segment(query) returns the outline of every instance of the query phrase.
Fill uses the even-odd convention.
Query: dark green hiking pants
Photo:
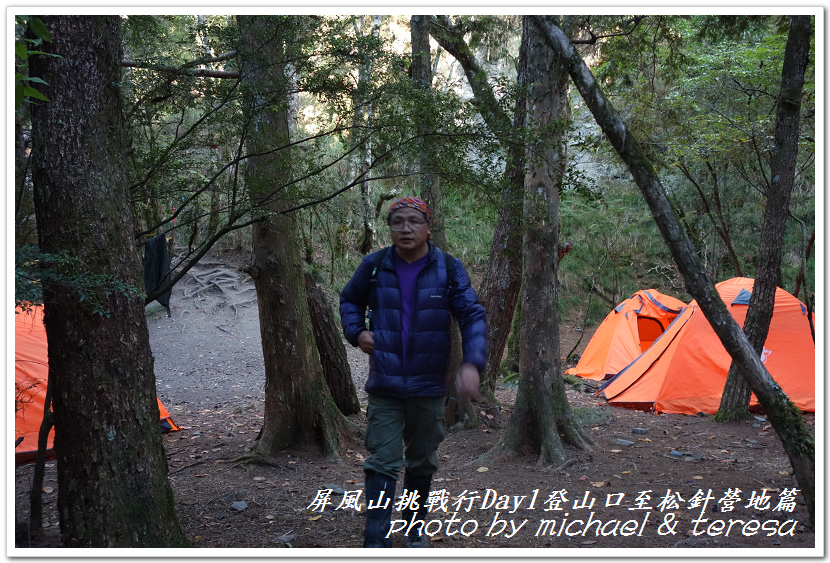
[[[444,411],[445,397],[432,397],[399,399],[370,395],[368,401],[367,414],[368,422],[364,444],[372,456],[364,462],[364,469],[372,470],[396,479],[403,465],[411,475],[421,476],[432,475],[438,468],[437,448],[445,436]]]

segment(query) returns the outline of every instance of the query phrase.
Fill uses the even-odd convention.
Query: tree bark
[[[520,342],[519,382],[516,403],[504,435],[493,449],[494,453],[531,451],[539,455],[539,463],[563,462],[567,457],[560,435],[568,442],[582,449],[590,449],[593,442],[574,418],[565,394],[559,345],[558,296],[559,187],[564,177],[567,155],[564,131],[570,119],[570,108],[568,102],[568,75],[561,58],[548,48],[539,29],[525,16],[522,27],[522,47],[527,53],[527,78],[519,82],[530,86],[527,102],[528,125],[537,140],[529,145],[526,156],[527,168],[525,176],[522,303],[522,334],[526,336]]]
[[[560,28],[541,17],[531,16],[536,26],[543,30],[550,46],[566,60],[571,77],[602,130],[627,166],[646,201],[684,279],[688,293],[695,299],[720,340],[749,383],[779,437],[788,456],[813,522],[815,507],[815,441],[800,413],[770,376],[754,349],[721,300],[683,229],[673,214],[664,189],[651,164],[644,156],[636,140],[599,87],[590,71]]]
[[[758,355],[762,354],[773,313],[781,261],[783,239],[789,214],[789,204],[795,177],[802,95],[805,71],[808,63],[812,28],[809,16],[793,16],[790,20],[790,29],[784,56],[781,86],[779,97],[770,174],[771,181],[767,187],[767,203],[760,238],[756,268],[755,282],[743,330]],[[749,385],[734,362],[730,367],[716,420],[721,421],[730,421],[748,417],[751,391]]]
[[[90,276],[112,276],[113,282],[93,291],[93,299],[82,300],[76,291],[48,284],[44,288],[44,317],[52,382],[58,481],[58,504],[62,541],[67,547],[186,547],[188,543],[175,514],[173,493],[167,478],[168,467],[158,423],[154,373],[143,301],[139,295],[115,284],[142,285],[141,263],[132,234],[133,220],[126,169],[125,130],[119,91],[121,46],[118,16],[43,16],[54,42],[42,46],[60,57],[40,56],[32,58],[32,73],[49,82],[42,90],[50,101],[33,107],[34,150],[33,172],[40,247],[46,253],[68,252],[83,263]]]
[[[320,441],[326,455],[334,457],[338,455],[341,432],[345,427],[345,420],[337,409],[325,381],[313,334],[304,285],[298,228],[294,216],[280,212],[295,204],[290,189],[284,188],[291,176],[289,150],[273,152],[262,149],[267,146],[286,146],[290,138],[290,111],[288,78],[285,65],[288,34],[293,23],[287,17],[239,16],[242,38],[240,52],[243,62],[242,79],[247,88],[246,112],[253,122],[247,148],[252,155],[247,162],[246,179],[251,199],[266,212],[252,227],[253,261],[248,270],[256,285],[266,379],[263,427],[253,447],[253,454],[270,458],[289,446]]]
[[[345,347],[343,343],[342,334],[323,291],[317,286],[312,275],[306,271],[304,278],[311,323],[325,378],[334,401],[341,413],[347,416],[360,412],[360,404],[353,381]]]

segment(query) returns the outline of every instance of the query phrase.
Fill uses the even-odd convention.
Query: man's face
[[[404,251],[413,252],[421,249],[426,246],[430,232],[430,225],[423,213],[413,208],[403,208],[394,212],[390,219],[390,233],[393,244],[398,248]]]

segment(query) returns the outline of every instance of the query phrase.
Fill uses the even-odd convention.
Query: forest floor
[[[567,462],[539,464],[537,455],[506,456],[486,463],[479,459],[498,441],[512,411],[516,387],[502,386],[497,389],[498,406],[476,405],[479,419],[473,429],[451,428],[439,449],[440,468],[433,481],[433,491],[445,490],[446,512],[437,507],[426,517],[432,548],[576,548],[601,550],[594,555],[634,556],[636,548],[683,548],[676,555],[701,557],[714,555],[710,548],[761,548],[781,550],[779,556],[807,554],[797,548],[819,547],[800,494],[788,506],[786,496],[798,486],[777,436],[761,414],[740,423],[716,424],[711,416],[658,415],[610,406],[589,391],[598,384],[582,380],[566,386],[569,402],[596,446],[589,453],[567,447]],[[362,462],[367,454],[359,439],[345,449],[340,460],[327,459],[315,445],[282,451],[272,465],[237,464],[257,434],[263,421],[264,373],[254,286],[231,256],[218,253],[205,260],[174,288],[170,319],[157,305],[148,306],[150,337],[155,360],[158,394],[181,430],[163,435],[180,522],[193,547],[234,549],[233,555],[254,555],[262,552],[238,552],[238,548],[361,548],[366,499],[358,496],[359,512],[352,501],[363,488]],[[48,461],[44,486],[44,535],[33,547],[59,547],[56,469]],[[358,350],[347,345],[353,377],[364,412],[351,418],[365,428],[367,360]],[[16,468],[16,522],[26,522],[33,464]],[[579,340],[579,328],[567,322],[561,326],[563,355]],[[578,351],[583,351],[591,335],[584,334]],[[694,499],[709,496],[705,510]],[[395,547],[402,547],[400,531],[395,534]],[[814,429],[814,415],[806,414],[807,423]],[[345,555],[341,550],[318,555]],[[538,555],[542,553],[521,551],[513,554]]]

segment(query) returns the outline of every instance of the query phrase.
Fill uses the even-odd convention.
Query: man
[[[364,535],[364,547],[392,547],[392,538],[388,536],[398,473],[405,466],[403,490],[417,492],[416,503],[408,504],[401,512],[409,530],[404,540],[406,547],[429,547],[428,538],[420,534],[423,525],[408,526],[410,522],[423,521],[433,473],[437,470],[437,448],[445,436],[444,411],[447,396],[451,345],[451,314],[458,322],[462,336],[463,365],[456,379],[456,388],[463,397],[477,393],[480,373],[486,362],[486,327],[485,312],[460,261],[430,243],[431,212],[422,200],[412,197],[398,199],[391,205],[387,216],[392,246],[366,256],[340,295],[341,321],[346,339],[370,356],[370,370],[365,389],[369,395],[365,444],[371,455],[364,463],[366,501],[370,503]],[[365,321],[367,308],[371,309],[368,330]]]

